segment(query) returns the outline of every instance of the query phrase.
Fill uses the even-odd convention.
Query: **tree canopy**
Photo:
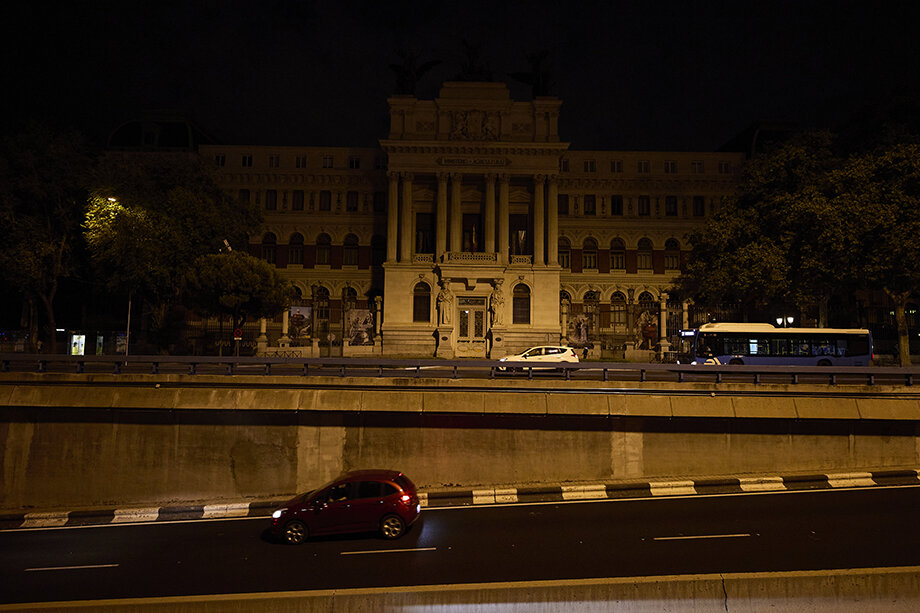
[[[0,152],[0,222],[3,228],[3,238],[0,242],[0,275],[21,292],[30,306],[30,337],[34,347],[39,338],[37,313],[40,304],[46,326],[45,337],[52,351],[56,350],[56,320],[54,303],[61,280],[74,272],[76,250],[80,241],[80,230],[93,162],[92,153],[78,132],[56,132],[44,125],[32,124],[19,134],[5,139]]]

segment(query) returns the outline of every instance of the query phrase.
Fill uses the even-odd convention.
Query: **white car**
[[[572,348],[565,346],[538,346],[530,348],[519,354],[511,355],[501,358],[499,362],[579,362],[579,358]],[[499,367],[505,370],[516,368],[526,368],[529,366],[523,363],[522,365],[513,367]],[[536,368],[544,368],[546,367],[533,367]]]

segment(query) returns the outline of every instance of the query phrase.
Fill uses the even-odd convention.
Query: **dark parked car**
[[[347,473],[315,490],[295,497],[273,513],[271,531],[274,536],[290,544],[298,544],[315,535],[378,531],[385,539],[399,538],[418,517],[420,512],[420,502],[414,485],[402,472],[386,470],[361,470]]]

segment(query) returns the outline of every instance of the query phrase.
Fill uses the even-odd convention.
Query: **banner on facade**
[[[293,341],[307,341],[312,335],[312,307],[302,306],[290,307],[289,330],[289,335]]]
[[[592,320],[587,314],[581,313],[568,320],[567,339],[568,346],[578,348],[591,347],[595,340],[595,327]]]
[[[371,311],[367,309],[352,309],[348,311],[347,326],[347,337],[350,346],[367,345],[374,345],[374,323]]]

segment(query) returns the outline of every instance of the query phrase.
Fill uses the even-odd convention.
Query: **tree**
[[[900,144],[855,157],[833,174],[833,183],[838,186],[836,204],[842,212],[840,230],[842,247],[836,265],[849,269],[869,288],[883,290],[893,303],[898,334],[898,349],[901,366],[911,365],[906,309],[908,300],[915,295],[920,284],[920,144]]]
[[[81,135],[72,131],[58,133],[43,125],[32,124],[19,134],[4,140],[0,154],[0,222],[3,228],[3,237],[0,241],[0,275],[21,292],[30,306],[30,337],[34,349],[39,338],[39,304],[44,315],[45,331],[44,336],[52,352],[57,352],[55,300],[61,280],[75,272],[74,255],[76,243],[80,241],[80,230],[93,161],[92,154]]]
[[[827,173],[839,163],[832,151],[832,135],[826,132],[815,132],[800,135],[772,151],[749,162],[745,168],[737,196],[718,211],[706,227],[691,234],[689,239],[694,255],[678,284],[683,291],[705,301],[739,300],[748,304],[777,302],[790,304],[802,310],[826,300],[829,294],[841,288],[840,270],[830,254],[840,247],[840,238],[836,230],[839,212],[832,202],[833,188]]]
[[[182,280],[188,269],[199,256],[224,249],[224,241],[238,245],[248,243],[248,232],[262,224],[259,209],[254,205],[242,204],[220,188],[214,171],[197,157],[177,156],[144,156],[127,157],[114,155],[106,158],[99,168],[96,184],[86,215],[85,234],[94,262],[108,282],[109,289],[140,297],[155,331],[164,326],[169,307],[178,302]]]
[[[230,316],[234,329],[240,329],[249,318],[274,317],[288,306],[294,295],[294,290],[289,282],[281,278],[276,268],[267,262],[239,251],[232,251],[224,253],[204,255],[198,258],[186,273],[184,279],[184,301],[194,310],[205,316]]]

